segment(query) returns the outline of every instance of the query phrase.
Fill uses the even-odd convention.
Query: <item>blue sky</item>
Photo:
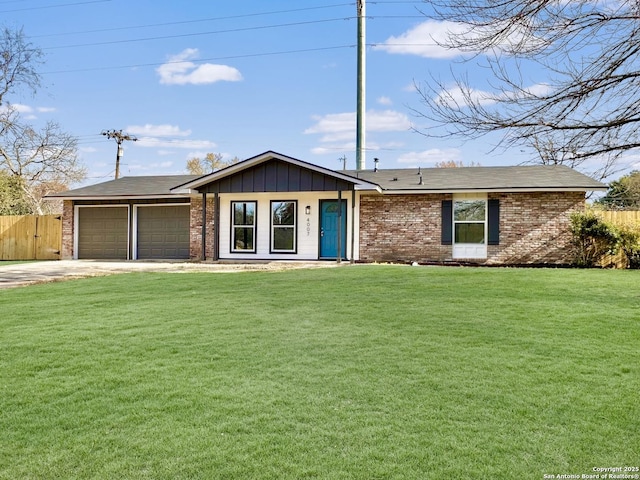
[[[45,64],[41,67],[43,85],[35,97],[25,94],[10,98],[35,125],[52,119],[79,140],[79,154],[88,171],[87,184],[114,178],[116,143],[99,134],[105,130],[121,130],[138,138],[138,142],[125,142],[120,175],[184,174],[187,159],[213,152],[243,159],[271,150],[330,168],[342,168],[341,157],[346,156],[348,168],[355,168],[356,61],[357,24],[355,3],[336,0],[261,0],[166,1],[162,0],[0,0],[0,24],[20,29],[45,53]],[[428,125],[411,111],[422,107],[413,83],[427,81],[431,75],[446,77],[456,57],[435,46],[429,37],[440,35],[445,26],[430,22],[419,11],[428,7],[422,1],[392,1],[367,2],[366,165],[370,169],[376,156],[382,169],[432,165],[436,162],[452,160],[489,166],[521,163],[530,157],[519,151],[491,153],[492,139],[463,143],[456,139],[432,139],[412,131]]]

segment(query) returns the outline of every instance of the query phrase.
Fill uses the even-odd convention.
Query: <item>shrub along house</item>
[[[62,258],[113,259],[285,260],[341,259],[370,262],[454,262],[500,264],[561,264],[570,262],[570,213],[584,209],[586,191],[607,190],[603,184],[565,166],[541,166],[386,169],[335,171],[270,151],[205,176],[170,176],[128,177],[49,196],[64,200]]]

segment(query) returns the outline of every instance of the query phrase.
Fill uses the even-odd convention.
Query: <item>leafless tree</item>
[[[42,54],[40,50],[27,41],[22,31],[15,31],[5,28],[0,31],[0,170],[6,175],[17,177],[24,196],[21,200],[29,206],[32,213],[41,214],[47,211],[46,205],[42,199],[46,194],[66,189],[69,185],[85,178],[86,171],[79,163],[77,155],[77,139],[62,130],[56,122],[48,122],[41,128],[37,128],[23,121],[17,109],[7,101],[7,95],[23,88],[35,93],[40,84],[40,77],[37,70]]]
[[[56,122],[48,122],[40,131],[20,122],[17,112],[5,114],[5,121],[0,124],[0,169],[22,180],[21,184],[25,199],[30,206],[33,214],[47,213],[46,203],[42,201],[45,195],[67,189],[69,185],[82,180],[86,175],[86,170],[79,162],[77,156],[77,142],[76,138],[62,131]],[[13,111],[9,107],[8,112]]]
[[[436,124],[419,132],[429,136],[452,135],[473,139],[492,133],[501,134],[497,148],[527,147],[535,151],[535,163],[560,163],[586,170],[600,180],[616,173],[621,155],[640,146],[640,4],[635,0],[608,2],[585,0],[435,0],[430,3],[434,10],[426,15],[450,26],[450,35],[439,45],[460,52],[463,62],[476,61],[489,71],[489,87],[473,85],[467,75],[453,71],[453,82],[435,78],[416,84],[423,107],[413,111]],[[545,80],[533,80],[539,74],[544,74]]]
[[[190,174],[197,175],[205,175],[239,162],[240,160],[237,156],[230,160],[223,160],[223,155],[219,153],[207,153],[204,159],[197,157],[192,158],[187,161],[186,169]]]

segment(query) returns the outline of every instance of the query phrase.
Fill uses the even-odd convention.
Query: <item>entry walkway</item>
[[[59,261],[38,261],[7,265],[0,264],[0,289],[56,281],[121,273],[146,271],[153,272],[234,272],[254,270],[276,271],[280,270],[306,268],[326,268],[338,266],[336,262],[309,262],[305,261],[293,262],[263,262],[239,263],[176,262],[111,261],[68,260]]]

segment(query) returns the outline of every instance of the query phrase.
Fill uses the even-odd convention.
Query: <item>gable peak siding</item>
[[[238,172],[197,188],[200,193],[266,193],[312,191],[344,191],[353,190],[353,184],[337,178],[293,164],[286,163],[280,160],[271,160]]]

